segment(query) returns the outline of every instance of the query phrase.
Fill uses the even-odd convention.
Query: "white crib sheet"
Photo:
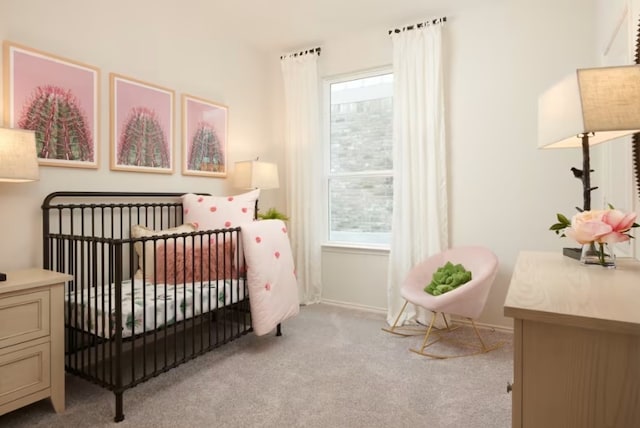
[[[138,279],[122,281],[122,338],[155,330],[198,315],[208,312],[242,300],[245,296],[244,280],[229,279],[207,282],[199,282],[184,284],[154,284]],[[97,287],[78,292],[73,291],[65,293],[65,315],[69,325],[105,338],[110,338],[115,332],[115,285],[108,287]]]

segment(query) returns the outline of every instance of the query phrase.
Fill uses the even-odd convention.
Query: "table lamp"
[[[18,129],[0,128],[0,182],[18,183],[35,181],[39,179],[39,175],[36,148],[36,141],[34,131]],[[6,281],[6,274],[0,272],[0,281]]]
[[[572,174],[583,182],[583,203],[582,208],[575,207],[580,211],[591,210],[591,192],[597,188],[590,185],[590,146],[614,139],[640,131],[640,66],[636,65],[622,66],[579,69],[556,84],[542,94],[538,101],[538,148],[570,148],[581,147],[583,156],[582,169],[571,168]],[[581,250],[564,248],[564,255],[579,259]]]
[[[235,163],[234,180],[234,187],[244,189],[272,189],[279,188],[279,181],[277,165],[274,163],[265,162],[257,160],[240,161]],[[255,211],[255,215],[257,219],[258,207],[258,201],[256,198]]]
[[[640,131],[640,65],[579,69],[546,91],[540,96],[538,104],[538,148],[566,148],[581,147],[583,155],[582,170],[572,168],[573,174],[583,182],[583,210],[591,210],[591,192],[595,189],[590,182],[590,163],[589,146],[601,143]]]

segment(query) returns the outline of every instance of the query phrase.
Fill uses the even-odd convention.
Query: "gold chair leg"
[[[444,313],[441,313],[443,320],[448,331],[450,328],[448,322]]]
[[[406,299],[400,311],[398,314],[396,318],[392,327],[393,330],[396,327],[398,322],[406,307],[408,303],[408,302]]]
[[[482,348],[484,352],[487,352],[487,348],[476,326],[474,321],[470,318],[468,318],[471,323],[475,333],[477,337],[481,344]]]
[[[482,347],[482,352],[485,353],[499,348],[503,346],[505,342],[498,342],[493,345],[489,347],[485,344],[475,323],[472,318],[468,318],[471,323],[476,335],[480,342]]]
[[[393,324],[390,328],[383,327],[382,330],[386,332],[394,334],[399,336],[406,337],[414,336],[423,334],[424,330],[423,328],[413,329],[403,326],[399,326],[397,325],[409,302],[406,299],[404,303],[401,310],[398,314]]]
[[[420,347],[420,352],[423,352],[426,346],[432,329],[436,318],[437,314],[436,312],[433,312],[432,316],[431,321],[425,335],[421,348]]]
[[[475,355],[488,352],[499,348],[504,345],[504,342],[499,342],[489,347],[485,344],[475,323],[471,318],[467,318],[470,322],[479,341],[481,346],[473,344],[461,342],[452,338],[445,338],[439,332],[438,337],[439,338],[428,343],[428,340],[437,314],[434,313],[430,324],[424,339],[422,345],[419,349],[409,349],[413,352],[425,356],[437,359],[447,359]],[[441,355],[425,352],[426,348],[441,340],[453,342],[473,349],[474,351],[458,355]],[[455,330],[461,326],[458,325],[451,328],[444,318],[447,328],[446,333]]]
[[[431,342],[428,342],[432,330],[437,316],[437,312],[433,312],[432,315],[431,321],[425,335],[420,349],[415,349],[411,348],[410,351],[418,354],[427,356],[431,356],[435,358],[441,358],[424,352],[425,348],[432,345],[437,342],[440,341],[441,337],[439,337]]]
[[[441,313],[446,329],[446,331],[449,332],[456,330],[461,327],[459,326],[461,325],[450,326],[448,322],[444,313],[442,311]],[[438,330],[439,330],[437,327],[435,328]]]

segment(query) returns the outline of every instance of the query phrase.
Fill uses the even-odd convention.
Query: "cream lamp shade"
[[[640,66],[636,65],[622,66],[579,69],[550,88],[539,97],[538,106],[538,148],[559,148],[582,147],[582,134],[588,134],[590,146],[640,131]]]
[[[279,187],[278,171],[277,164],[255,160],[249,161],[241,161],[235,163],[234,180],[234,187],[244,189],[273,189]]]
[[[34,131],[18,129],[0,128],[0,182],[24,182],[35,181],[39,179],[39,174],[36,150],[36,141]]]

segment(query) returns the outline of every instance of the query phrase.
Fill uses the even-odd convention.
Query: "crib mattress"
[[[243,300],[245,296],[245,285],[243,280],[229,279],[207,282],[193,282],[185,284],[155,284],[138,279],[122,281],[122,337],[124,338],[155,330]],[[115,285],[92,287],[82,291],[66,292],[65,316],[68,325],[104,338],[109,338],[115,334]]]

